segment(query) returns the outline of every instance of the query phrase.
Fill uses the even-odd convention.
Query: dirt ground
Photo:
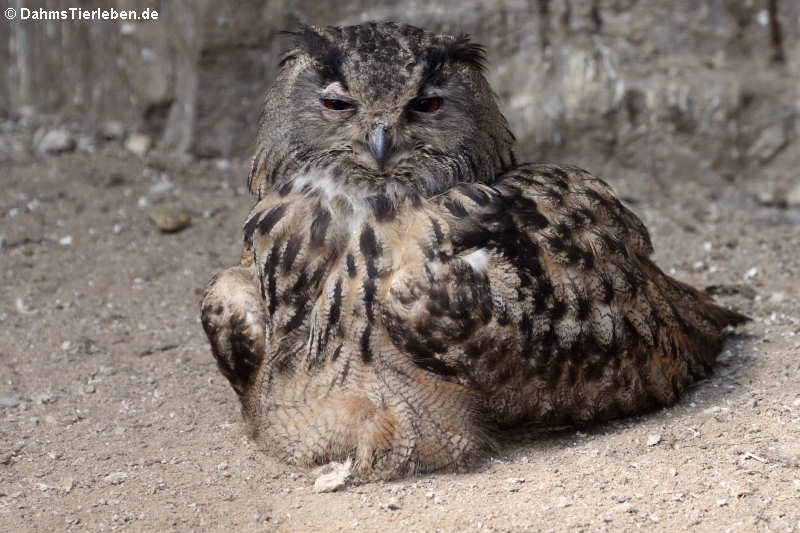
[[[245,162],[219,160],[173,165],[111,152],[93,154],[77,153],[3,164],[0,210],[0,529],[6,531],[110,530],[149,531],[614,531],[800,531],[800,210],[763,206],[739,186],[724,183],[656,182],[644,175],[609,175],[601,168],[589,169],[608,179],[652,230],[658,264],[680,279],[713,291],[721,303],[741,310],[755,319],[730,339],[713,377],[694,386],[675,407],[578,431],[563,430],[511,445],[470,473],[429,475],[395,482],[349,486],[335,493],[313,493],[314,474],[283,465],[262,454],[243,435],[235,394],[215,366],[199,321],[199,295],[212,274],[238,260],[241,224],[252,202],[244,191]],[[167,206],[182,206],[192,214],[192,225],[179,233],[163,234],[150,222],[149,212]]]

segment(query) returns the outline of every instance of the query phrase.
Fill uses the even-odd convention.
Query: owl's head
[[[288,186],[289,181],[308,187],[347,189],[353,194],[386,193],[395,198],[413,190],[429,198],[458,182],[492,182],[497,175],[514,164],[513,137],[495,101],[494,95],[483,75],[485,56],[483,48],[465,37],[431,34],[413,26],[390,23],[370,23],[356,26],[320,28],[305,26],[290,34],[294,45],[281,59],[279,76],[267,95],[248,186],[259,198],[272,187]]]

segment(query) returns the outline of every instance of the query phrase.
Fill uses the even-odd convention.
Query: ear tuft
[[[327,78],[336,79],[341,79],[341,67],[343,60],[343,52],[336,44],[323,34],[321,29],[307,25],[302,25],[295,31],[285,31],[280,33],[291,38],[293,45],[291,49],[282,55],[279,64],[281,68],[288,62],[296,58],[299,54],[304,53],[311,57],[315,62],[319,71]],[[329,27],[328,32],[342,32],[339,27]]]
[[[484,46],[470,41],[469,35],[465,34],[461,34],[452,41],[447,47],[445,51],[447,58],[452,62],[465,64],[483,73],[486,68],[486,55]]]

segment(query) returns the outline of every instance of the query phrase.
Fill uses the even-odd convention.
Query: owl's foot
[[[237,266],[221,271],[209,283],[204,294],[201,317],[203,326],[220,369],[238,394],[242,395],[253,381],[257,370],[264,357],[266,326],[266,317],[262,298],[259,292],[253,267]]]
[[[390,479],[432,471],[463,471],[471,467],[494,449],[495,445],[482,423],[477,403],[472,395],[460,385],[427,379],[420,372],[410,381],[404,375],[391,372],[389,376],[384,375],[383,386],[391,390],[385,399],[394,404],[377,412],[371,423],[362,425],[355,461],[354,478],[367,480]]]
[[[339,375],[327,373],[290,382],[281,382],[279,377],[274,380],[273,395],[260,395],[255,399],[261,404],[245,410],[245,417],[253,431],[252,436],[263,449],[287,463],[308,467],[352,459],[352,480],[356,483],[379,480],[389,480],[432,471],[463,471],[473,466],[495,448],[476,396],[459,384],[435,380],[410,366],[403,368],[383,368],[373,375],[371,367],[358,367],[357,361],[351,361],[353,370],[361,379],[330,388],[331,378],[340,383]]]

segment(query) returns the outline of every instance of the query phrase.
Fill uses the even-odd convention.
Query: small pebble
[[[104,477],[105,482],[111,485],[118,485],[124,482],[128,477],[127,473],[123,472],[114,472]]]
[[[14,396],[5,396],[0,398],[0,406],[7,407],[5,408],[10,408],[18,406],[21,402],[21,398]]]
[[[771,295],[769,299],[770,303],[776,304],[781,303],[786,299],[786,293],[784,292],[776,292]]]
[[[68,235],[63,237],[58,241],[60,245],[64,246],[68,246],[72,244],[73,242],[73,237],[70,235]]]
[[[160,174],[159,181],[153,184],[149,189],[149,193],[153,195],[160,195],[165,193],[169,191],[174,188],[174,182],[170,180],[166,174]]]
[[[55,402],[57,398],[49,393],[42,393],[37,395],[33,398],[36,403],[42,405],[50,404]]]
[[[150,148],[152,142],[149,136],[141,134],[132,134],[125,142],[125,149],[142,158],[147,153]]]
[[[102,127],[101,133],[104,139],[109,140],[114,140],[122,138],[124,134],[125,130],[124,126],[121,122],[112,120],[104,123]]]
[[[66,129],[60,128],[58,129],[50,130],[42,137],[38,144],[38,149],[40,152],[55,153],[60,153],[69,152],[75,149],[76,143],[74,139]]]
[[[744,276],[744,280],[749,280],[757,276],[758,272],[758,271],[757,267],[752,267],[745,272]]]
[[[660,443],[662,439],[660,434],[649,434],[648,437],[647,442],[647,446],[654,446]]]
[[[335,491],[344,486],[351,473],[352,467],[352,459],[349,459],[343,463],[332,462],[322,467],[322,473],[317,478],[314,483],[313,491],[317,493],[331,492]]]
[[[153,223],[164,233],[174,233],[180,231],[189,226],[191,218],[189,213],[185,209],[176,207],[168,207],[151,212],[150,217]]]
[[[388,502],[384,504],[380,504],[379,507],[389,510],[399,510],[400,508],[400,502],[398,498],[396,497],[391,497]]]

